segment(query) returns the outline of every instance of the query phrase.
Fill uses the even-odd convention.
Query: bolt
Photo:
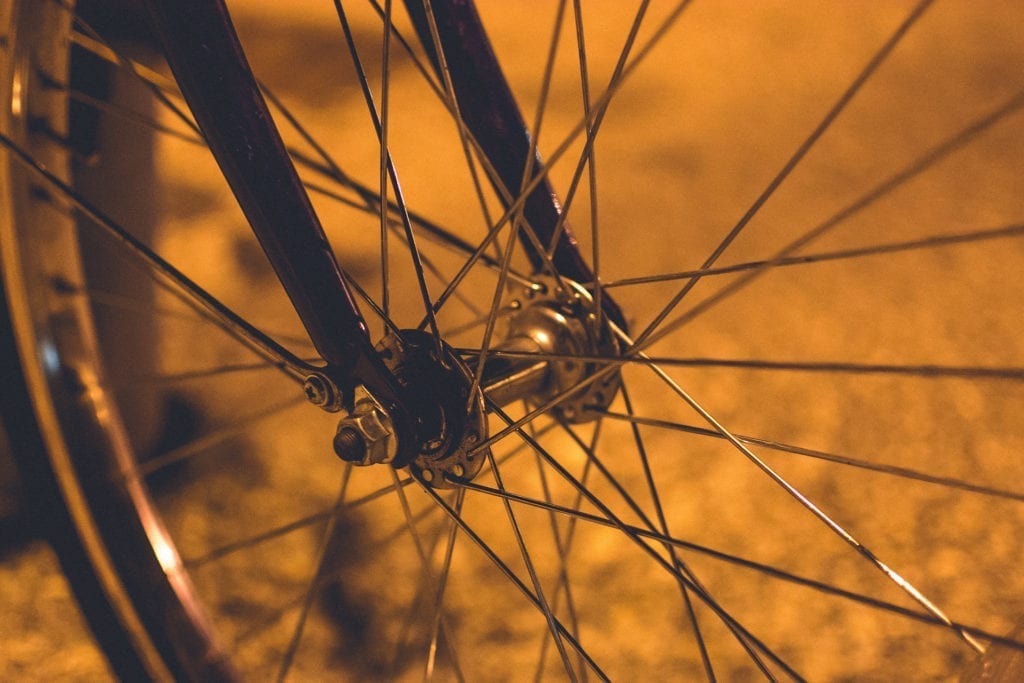
[[[338,398],[338,394],[334,385],[327,377],[319,374],[311,374],[306,378],[303,386],[303,390],[306,397],[311,403],[329,412],[337,412],[341,407]]]
[[[333,444],[336,455],[345,462],[352,462],[357,463],[363,460],[366,454],[366,443],[356,430],[346,427],[342,427],[336,434],[333,440]]]

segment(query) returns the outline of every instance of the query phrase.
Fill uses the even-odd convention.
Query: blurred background
[[[671,374],[734,432],[1019,491],[1024,395],[1017,379],[919,376],[918,366],[1017,368],[1024,366],[1022,244],[1018,236],[780,268],[651,348],[652,357],[753,360],[754,368],[701,362]],[[599,241],[603,282],[697,269],[911,11],[915,3],[698,2],[681,17],[618,94],[598,139],[600,240],[585,188],[569,213],[585,254]],[[1024,120],[1016,111],[940,163],[860,206],[859,201],[1024,89],[1024,27],[1018,4],[950,1],[929,9],[730,248],[722,265],[761,260],[837,214],[844,222],[800,254],[838,252],[1019,225],[1024,212]],[[340,470],[329,448],[334,420],[288,402],[289,384],[263,370],[169,386],[152,405],[131,399],[135,384],[112,369],[124,406],[141,412],[135,438],[157,454],[234,424],[232,415],[283,406],[245,434],[233,432],[201,459],[150,481],[185,556],[201,557],[245,531],[321,510],[336,497]],[[765,459],[953,614],[997,633],[1009,633],[1024,612],[1024,575],[1018,564],[1024,518],[1019,503],[774,453]],[[645,432],[674,530],[694,541],[906,605],[904,597],[745,460],[716,441],[654,428]],[[811,606],[801,590],[694,559],[715,595],[762,632],[812,680],[951,680],[970,664],[974,654],[942,629],[924,629],[832,600]],[[300,337],[298,325],[207,153],[170,136],[136,134],[119,142],[149,160],[142,165],[162,181],[157,192],[130,193],[146,206],[123,208],[169,259],[262,328]],[[229,1],[254,70],[355,176],[373,185],[377,150],[330,2]],[[99,680],[109,676],[51,552],[19,505],[16,480],[0,462],[0,680]],[[410,545],[376,549],[403,515],[394,503],[341,518],[347,544],[330,591],[320,615],[307,637],[325,652],[295,669],[295,679],[313,678],[356,651],[369,662],[342,672],[354,678],[417,677],[417,667],[375,650],[416,580],[379,592],[371,577],[416,574]],[[677,587],[636,564],[622,539],[596,531],[580,541],[586,561],[576,578],[596,596],[580,606],[593,620],[594,652],[622,655],[608,671],[619,680],[643,669],[663,679],[700,678],[695,652],[675,653],[677,614],[658,608]],[[393,62],[392,147],[411,207],[471,235],[485,234],[465,169],[449,121],[407,58]],[[200,592],[220,608],[229,642],[243,643],[248,672],[265,679],[287,639],[287,623],[250,636],[245,621],[267,619],[260,603],[299,596],[321,532],[314,528],[196,573]],[[478,2],[528,122],[534,120],[556,3]],[[476,559],[464,561],[465,598],[452,597],[454,611],[467,623],[480,605],[502,604],[500,618],[465,627],[474,664],[514,663],[500,678],[514,681],[521,652],[536,654],[537,632]],[[178,316],[154,316],[153,325],[114,335],[149,351],[163,376],[245,361],[235,345]],[[344,267],[370,292],[381,291],[374,218],[316,194],[313,199]],[[632,2],[585,2],[588,61],[596,93],[606,84],[626,35]],[[542,156],[557,147],[583,114],[576,54],[568,41],[559,54],[538,144]],[[640,370],[626,376],[639,415],[675,423],[700,423],[680,399]],[[640,330],[680,286],[672,281],[609,288]],[[609,422],[601,449],[627,487],[640,485],[642,471],[619,454],[635,448],[626,425]],[[417,321],[413,283],[394,256],[393,316],[409,326]],[[894,374],[765,369],[770,362],[875,364],[903,367]],[[757,678],[726,634],[708,633],[721,652],[721,680]],[[358,41],[370,44],[381,30],[372,11],[352,11]],[[551,172],[556,190],[569,187],[580,140]],[[124,85],[126,99],[172,129],[181,124]],[[466,295],[486,308],[494,281],[474,275]],[[585,459],[567,434],[547,436],[576,468]],[[471,518],[488,534],[504,512],[482,503]],[[676,4],[655,2],[641,37],[647,39]],[[452,273],[459,258],[428,247],[440,271]],[[687,303],[713,295],[723,280],[707,277]],[[450,330],[472,318],[468,305],[441,318]],[[373,473],[348,495],[387,484],[387,474]],[[538,487],[536,472],[512,466],[527,491]],[[379,83],[380,54],[366,50],[371,83]],[[145,45],[125,48],[163,70]],[[453,339],[471,347],[480,330]],[[153,310],[174,309],[158,292]],[[430,505],[411,493],[415,510]]]

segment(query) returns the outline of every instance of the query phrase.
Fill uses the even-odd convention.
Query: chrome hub
[[[516,291],[507,308],[513,312],[500,324],[503,341],[488,353],[481,380],[475,384],[473,372],[479,355],[460,359],[450,347],[423,331],[409,330],[387,336],[377,346],[381,358],[403,388],[409,406],[415,411],[417,448],[409,448],[397,443],[390,415],[365,386],[356,387],[353,411],[340,421],[334,441],[335,452],[344,460],[360,465],[389,464],[395,467],[409,467],[414,476],[432,487],[449,488],[474,478],[487,458],[487,406],[503,406],[519,400],[535,406],[558,399],[552,411],[566,421],[578,423],[597,419],[612,402],[621,382],[618,370],[579,386],[606,366],[601,359],[616,357],[621,350],[608,320],[585,289],[572,281],[537,278],[533,286]],[[321,394],[312,377],[306,388],[311,400]]]
[[[620,347],[609,326],[607,317],[600,312],[589,292],[575,282],[538,277],[535,286],[522,289],[512,301],[505,341],[498,346],[496,354],[488,358],[484,373],[485,394],[500,406],[520,398],[539,405],[566,392],[605,366],[597,359],[618,357]],[[561,400],[554,410],[571,423],[595,420],[615,397],[621,376],[616,372],[588,384]]]

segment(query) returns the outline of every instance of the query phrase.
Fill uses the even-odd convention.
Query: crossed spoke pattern
[[[474,680],[490,669],[539,679],[616,680],[647,669],[715,680],[751,672],[770,680],[830,677],[842,671],[948,672],[997,643],[1012,650],[1019,584],[996,579],[1024,517],[1024,492],[1008,475],[1024,375],[1015,304],[1024,302],[1012,256],[1021,252],[1020,168],[1024,69],[976,93],[961,73],[936,86],[920,55],[959,18],[940,2],[915,2],[863,23],[863,45],[850,45],[822,91],[805,93],[791,63],[765,54],[781,80],[778,97],[800,100],[800,131],[781,124],[770,90],[726,71],[764,105],[721,117],[756,129],[740,141],[752,162],[728,170],[749,179],[727,209],[688,207],[707,187],[687,195],[683,134],[635,151],[625,134],[662,115],[684,132],[683,119],[698,116],[713,63],[682,64],[682,91],[668,90],[669,66],[688,59],[719,60],[705,32],[715,13],[689,1],[608,6],[559,0],[530,11],[545,29],[492,36],[529,122],[531,147],[520,188],[506,189],[464,123],[444,59],[436,75],[398,4],[333,2],[313,38],[333,47],[317,54],[348,97],[331,112],[309,105],[310,86],[269,73],[261,84],[375,335],[418,326],[454,348],[479,379],[488,357],[589,364],[589,376],[552,397],[505,406],[489,403],[490,436],[476,448],[487,463],[472,483],[437,490],[387,467],[353,468],[330,455],[335,419],[303,404],[295,380],[315,363],[267,269],[247,258],[228,270],[188,260],[200,230],[172,211],[154,235],[141,236],[29,158],[28,168],[62,203],[114,238],[104,249],[156,279],[156,304],[93,284],[52,283],[56,296],[88,298],[100,320],[117,312],[156,329],[163,340],[155,367],[112,372],[111,386],[183,395],[199,414],[174,438],[139,435],[139,474],[149,480],[196,585],[243,669],[283,680],[337,666],[364,677]],[[595,276],[585,286],[598,304],[609,296],[628,313],[630,331],[614,325],[623,351],[614,357],[531,354],[498,349],[506,319],[536,285],[527,251],[544,263],[537,275],[563,278],[524,212],[525,199],[544,177],[564,189],[556,235],[574,234]],[[114,63],[119,79],[159,94],[149,114],[57,83],[109,125],[152,134],[163,165],[206,155],[171,82],[131,62],[80,21],[78,45]],[[194,177],[172,180],[172,191],[203,193],[214,206],[200,223],[222,255],[253,253],[229,204],[203,188],[217,183],[207,161],[194,161]],[[614,402],[583,424],[567,423],[557,406],[580,388],[617,372],[624,381]],[[906,109],[912,140],[888,154],[894,135],[864,111],[897,109],[901,81],[928,105]],[[988,514],[1006,543],[957,543],[955,519]],[[801,37],[830,60],[828,27],[804,27]],[[976,198],[960,181],[981,169],[993,197]],[[863,640],[874,634],[900,651],[874,660]],[[485,23],[514,17],[520,9],[482,4]],[[820,190],[829,172],[856,177],[838,190]],[[647,166],[670,161],[684,170],[649,176]],[[973,99],[946,118],[920,114]],[[796,205],[797,190],[831,196]],[[430,146],[442,133],[449,137],[444,158]],[[938,328],[953,337],[949,345],[929,338]],[[967,522],[967,535],[982,533],[983,521]],[[956,346],[978,329],[988,336]],[[431,22],[435,54],[442,38]]]

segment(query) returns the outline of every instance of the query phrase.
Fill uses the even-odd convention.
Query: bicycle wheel
[[[198,143],[165,76],[112,66],[113,94],[102,98],[73,80],[68,62],[124,58],[58,2],[13,3],[5,16],[2,276],[25,402],[5,389],[5,406],[39,427],[21,440],[41,495],[68,512],[65,562],[112,662],[125,677],[318,677],[486,679],[770,678],[927,680],[959,675],[984,651],[1015,653],[1024,592],[1015,550],[1024,521],[1015,455],[1022,441],[1021,259],[1024,205],[1024,44],[1018,7],[924,2],[872,8],[623,3],[480,4],[479,11],[595,282],[579,282],[577,308],[610,326],[605,299],[624,311],[617,344],[540,350],[500,345],[531,311],[568,310],[553,298],[566,274],[531,258],[510,227],[495,228],[512,199],[491,190],[493,160],[458,130],[428,46],[414,45],[417,31],[397,8],[388,41],[374,6],[344,6],[385,129],[423,267],[411,266],[398,207],[380,216],[381,152],[334,6],[238,3],[236,25],[287,141],[345,271],[363,293],[373,338],[422,324],[421,276],[436,300],[489,234],[496,235],[437,311],[437,328],[472,378],[485,345],[492,360],[530,360],[577,381],[581,370],[620,378],[595,406],[552,398],[550,382],[487,416],[491,457],[472,479],[447,488],[385,465],[347,466],[331,452],[339,418],[307,403],[300,384],[189,306],[189,298],[159,279],[110,224],[128,231],[255,326],[306,358],[314,353],[206,150]],[[118,147],[153,134],[154,154],[132,162]],[[95,117],[97,146],[83,153],[76,125]],[[159,207],[156,225],[121,195]]]

